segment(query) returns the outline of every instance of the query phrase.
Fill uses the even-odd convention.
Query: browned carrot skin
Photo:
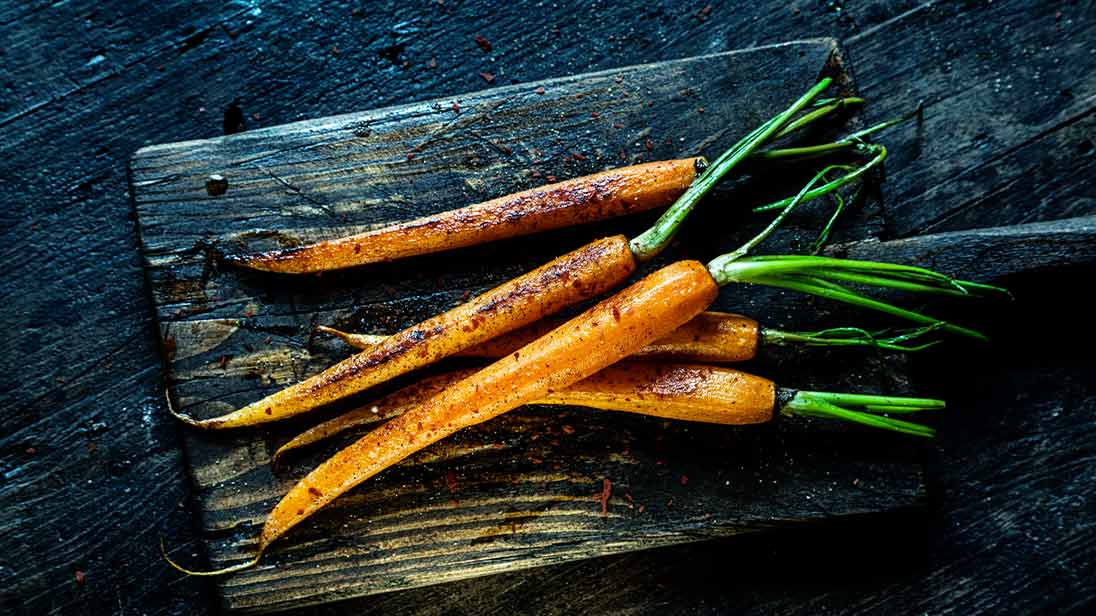
[[[631,357],[636,358],[670,358],[682,360],[713,362],[735,362],[746,361],[755,357],[759,346],[760,329],[756,321],[748,317],[730,313],[706,311],[659,340],[645,347]],[[556,317],[550,317],[462,351],[456,355],[464,357],[498,358],[517,350],[558,326],[563,320]],[[348,344],[360,349],[368,349],[382,342],[387,336],[348,333],[325,326],[318,326],[318,330],[338,337]]]
[[[636,264],[625,236],[614,236],[590,243],[535,270],[505,283],[463,304],[387,338],[377,347],[344,360],[318,374],[223,416],[199,421],[179,415],[180,419],[192,425],[207,428],[228,428],[260,424],[296,415],[361,391],[495,337],[526,325],[569,306],[613,288],[625,280],[635,270]]]
[[[763,423],[772,420],[775,404],[776,389],[772,381],[728,368],[704,365],[629,361],[616,364],[563,390],[554,392],[537,404],[565,404],[654,416],[670,419],[732,425]]]
[[[760,339],[760,329],[756,321],[741,315],[716,312],[702,312],[685,324],[641,350],[636,356],[649,357],[682,357],[695,361],[734,362],[746,361],[756,356]]]
[[[259,553],[280,536],[339,495],[417,451],[465,427],[481,423],[521,405],[566,388],[616,362],[669,333],[704,310],[715,298],[719,289],[702,263],[682,260],[654,272],[530,344],[449,387],[417,407],[389,421],[324,462],[294,486],[268,516],[259,540]]]
[[[356,235],[304,246],[249,255],[225,255],[226,260],[247,267],[271,272],[297,274],[327,271],[427,254],[596,221],[670,205],[687,189],[704,163],[702,157],[648,163],[611,170],[528,190],[466,207]]]
[[[775,387],[771,381],[732,369],[695,364],[634,362],[624,361],[609,367],[565,389],[551,393],[529,403],[547,405],[572,405],[655,416],[670,419],[732,425],[763,423],[771,420],[775,403]],[[387,420],[407,411],[456,382],[474,373],[476,369],[466,369],[427,378],[384,397],[372,404],[365,405],[306,430],[279,448],[272,457],[276,460],[287,452],[328,438],[351,428]]]

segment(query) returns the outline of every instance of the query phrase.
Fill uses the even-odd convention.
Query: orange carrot
[[[289,417],[356,393],[527,324],[610,289],[622,282],[635,270],[636,264],[625,236],[614,236],[597,241],[552,261],[546,265],[497,287],[461,305],[387,338],[378,346],[344,360],[318,374],[223,416],[199,420],[175,413],[177,417],[191,425],[206,428],[229,428],[257,424]]]
[[[333,270],[465,247],[669,206],[687,189],[706,164],[702,157],[648,163],[615,169],[535,188],[466,207],[355,235],[304,246],[247,255],[224,255],[227,261],[263,271],[297,274]]]
[[[543,405],[574,405],[606,410],[621,411],[672,419],[731,425],[760,423],[772,420],[775,390],[771,381],[728,368],[691,364],[624,361],[608,367],[585,379],[529,403]],[[319,424],[301,433],[280,447],[273,455],[273,463],[289,451],[315,443],[355,427],[382,422],[405,412],[478,370],[471,368],[433,376],[396,391],[376,401]]]
[[[711,362],[738,362],[752,359],[756,354],[763,332],[756,321],[748,317],[730,313],[705,311],[669,334],[632,355],[633,358],[669,358]],[[517,350],[560,325],[565,320],[558,317],[548,317],[530,325],[461,351],[456,355],[464,357],[498,358]],[[325,326],[318,326],[317,330],[338,337],[350,345],[360,349],[369,349],[383,342],[386,336],[349,333]]]

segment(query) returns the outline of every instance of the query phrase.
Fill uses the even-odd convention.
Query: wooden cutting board
[[[222,414],[320,370],[348,354],[346,347],[312,333],[321,324],[374,333],[392,333],[601,235],[642,230],[654,214],[323,276],[287,277],[220,269],[204,255],[208,242],[244,242],[257,248],[333,237],[453,208],[545,183],[628,163],[704,153],[711,158],[802,93],[823,74],[833,75],[846,93],[854,87],[833,40],[811,40],[504,87],[438,100],[309,121],[218,138],[145,147],[131,161],[131,187],[139,222],[141,250],[158,320],[170,393],[182,411],[200,417]],[[746,428],[681,423],[574,408],[527,407],[450,438],[359,487],[274,544],[257,568],[218,580],[225,608],[267,611],[626,551],[916,506],[924,494],[916,447],[898,437],[814,422],[786,421]],[[210,562],[216,568],[248,559],[265,515],[294,482],[348,439],[289,457],[284,468],[271,468],[272,451],[316,417],[262,429],[207,433],[182,427]],[[735,245],[765,221],[743,213],[757,199],[793,193],[804,172],[791,167],[708,199],[664,259],[712,256]],[[906,392],[901,360],[870,354],[803,353],[757,361],[751,368],[790,386]],[[748,310],[774,326],[817,326],[817,305],[788,295],[731,290],[722,294],[718,308]],[[881,228],[878,201],[869,201],[841,230],[845,238],[871,237]],[[774,249],[801,249],[805,236],[793,226],[773,244]],[[211,173],[227,178],[228,191],[215,197],[205,187]]]

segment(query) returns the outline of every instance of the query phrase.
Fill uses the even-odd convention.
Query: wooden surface
[[[1093,212],[1093,7],[1088,3],[999,0],[993,2],[815,1],[702,6],[677,2],[501,4],[479,1],[275,4],[165,1],[143,6],[114,0],[0,4],[0,129],[3,254],[0,402],[0,605],[8,613],[202,614],[216,611],[207,580],[187,579],[162,564],[156,539],[162,533],[179,558],[201,557],[176,427],[164,414],[155,327],[137,252],[124,164],[139,146],[222,134],[226,109],[237,97],[248,129],[443,96],[452,93],[808,37],[841,38],[856,69],[858,89],[873,99],[865,120],[880,120],[926,101],[926,122],[889,133],[886,238],[1081,216]],[[1078,299],[1076,281],[1092,280],[1092,268],[1062,267],[1010,280],[1017,302],[987,312],[997,325],[995,344],[920,356],[913,363],[960,412],[946,414],[928,460],[930,514],[662,548],[381,595],[296,613],[633,613],[1082,613],[1096,600],[1092,420],[1096,405],[1093,362],[1090,306]],[[1013,335],[1015,323],[1032,323],[1050,335]],[[484,53],[472,38],[484,34],[494,49]]]
[[[139,231],[173,394],[180,410],[201,417],[219,415],[321,370],[349,352],[339,344],[326,344],[312,333],[316,324],[379,332],[395,332],[610,230],[643,228],[655,215],[321,277],[275,276],[212,267],[198,244],[303,243],[442,211],[537,185],[631,162],[703,153],[712,159],[827,73],[847,84],[833,40],[817,40],[620,69],[307,122],[210,140],[143,147],[130,164]],[[225,608],[264,611],[757,530],[918,506],[925,497],[915,449],[900,438],[866,439],[858,431],[793,421],[776,429],[693,426],[583,410],[523,409],[446,440],[350,493],[279,544],[258,568],[224,579],[221,589]],[[248,559],[265,515],[296,480],[336,450],[334,445],[291,458],[281,472],[269,468],[273,449],[311,422],[307,418],[269,429],[211,433],[186,430],[185,442],[212,564],[219,567]],[[765,223],[742,212],[757,182],[744,182],[735,192],[706,203],[710,231],[691,231],[668,258],[714,253]],[[892,358],[890,372],[861,371],[860,389],[871,381],[883,392],[906,386]],[[773,371],[789,385],[848,386],[799,369]],[[228,193],[209,197],[203,181],[214,173],[228,177]],[[877,223],[843,226],[848,234],[880,229]],[[612,491],[602,514],[600,497],[607,479]],[[779,183],[793,193],[793,174]],[[818,326],[810,315],[800,315],[804,326]]]

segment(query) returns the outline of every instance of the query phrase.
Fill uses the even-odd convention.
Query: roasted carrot
[[[791,332],[761,327],[753,318],[731,313],[705,311],[671,333],[638,351],[632,358],[682,360],[727,363],[746,361],[755,357],[760,347],[769,345],[780,346],[797,344],[807,346],[867,346],[890,350],[907,351],[921,350],[936,343],[903,344],[937,329],[931,326],[894,333],[869,331],[852,327],[839,327],[813,332]],[[564,320],[557,316],[542,319],[530,325],[461,351],[456,355],[464,357],[498,358],[517,350],[561,324]],[[383,342],[388,336],[349,333],[327,326],[318,326],[317,331],[330,334],[359,349],[368,350]]]
[[[741,315],[719,312],[703,312],[663,338],[637,352],[631,357],[686,359],[696,361],[719,362],[738,362],[753,358],[762,340],[764,331],[754,319]],[[559,326],[564,320],[557,316],[542,319],[530,325],[461,351],[458,355],[468,357],[498,358],[515,351]],[[327,326],[319,326],[316,330],[334,335],[356,348],[368,349],[383,342],[386,337],[347,333]]]
[[[531,402],[538,405],[571,405],[648,415],[669,419],[729,425],[741,425],[767,422],[773,419],[777,398],[782,399],[785,414],[803,414],[800,401],[788,406],[791,401],[811,393],[777,389],[771,381],[729,368],[695,364],[622,361],[568,387]],[[355,409],[306,430],[283,445],[273,454],[273,462],[288,452],[323,440],[352,428],[386,421],[411,409],[454,383],[475,373],[477,369],[471,368],[433,376],[394,392],[375,402]],[[909,411],[944,407],[941,401],[895,397],[875,400],[877,406],[888,406]],[[874,418],[887,424],[877,426],[930,437],[932,430],[919,425],[881,417]]]
[[[625,361],[611,366],[562,390],[551,392],[529,404],[552,405],[572,405],[642,414],[674,419],[723,424],[739,424],[760,423],[771,419],[775,391],[770,381],[731,369],[692,364],[635,362]],[[371,404],[364,405],[306,430],[280,447],[273,456],[274,461],[291,450],[306,446],[355,427],[388,420],[409,410],[458,381],[475,373],[478,369],[470,368],[433,376],[396,391]]]
[[[263,271],[293,274],[322,272],[455,249],[669,206],[687,190],[707,164],[703,156],[628,166],[530,189],[484,202],[354,235],[307,245],[253,254],[223,254],[225,261]],[[848,97],[825,102],[794,121],[784,123],[773,138],[782,137],[847,106],[861,104],[864,99]],[[757,152],[756,156],[765,160],[814,156],[848,148],[853,142],[844,141],[825,145]]]
[[[477,204],[351,236],[307,245],[255,254],[231,254],[223,257],[230,262],[250,268],[272,272],[296,274],[333,270],[465,247],[669,206],[688,188],[707,163],[700,157],[648,163],[606,171],[524,191]]]
[[[176,415],[193,426],[209,428],[227,428],[258,424],[292,416],[355,393],[525,325],[620,284],[634,271],[638,262],[651,258],[668,244],[687,215],[716,182],[764,143],[778,135],[831,81],[826,77],[790,107],[754,131],[722,155],[697,179],[651,229],[629,243],[622,235],[600,240],[553,261],[529,274],[491,290],[469,302],[388,338],[378,347],[345,360],[318,374],[224,416],[202,420]]]

